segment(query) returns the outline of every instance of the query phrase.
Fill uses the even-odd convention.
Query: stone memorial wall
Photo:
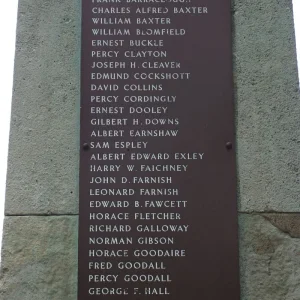
[[[19,0],[15,69],[8,165],[7,187],[0,285],[0,298],[4,300],[76,300],[78,290],[78,233],[79,199],[83,200],[79,190],[80,148],[83,155],[93,155],[93,139],[80,141],[80,76],[82,72],[80,64],[84,48],[81,52],[81,20],[82,10],[80,1]],[[292,2],[285,0],[242,1],[234,0],[231,9],[233,50],[233,85],[235,109],[236,148],[228,152],[225,146],[229,139],[224,139],[222,150],[233,157],[236,149],[237,168],[237,183],[227,203],[235,203],[237,194],[239,219],[239,253],[241,300],[298,300],[300,293],[300,217],[299,146],[300,137],[299,114],[300,108]],[[196,227],[189,238],[199,239],[204,237],[216,244],[224,229],[217,226],[214,230],[209,230],[206,222],[202,223],[203,212],[198,206],[188,209],[194,202],[187,202],[187,213],[200,221],[190,223]],[[190,70],[191,61],[180,61],[181,54],[176,61],[184,69],[175,71],[190,74],[181,93],[177,83],[173,80],[167,95],[176,96],[176,105],[189,89],[189,80],[193,80],[193,76],[202,76],[199,69]],[[188,134],[183,124],[199,117],[199,124],[204,116],[189,114],[194,118],[184,118],[184,107],[178,106],[180,110],[172,109],[172,103],[165,106],[171,113],[164,117],[179,122],[178,130]],[[200,271],[196,275],[185,273],[183,264],[174,259],[174,264],[179,263],[183,277],[176,280],[171,263],[164,263],[171,278],[178,285],[185,279],[185,286],[192,286],[193,279],[203,284]],[[187,30],[194,28],[192,39],[179,38],[188,49],[190,41],[197,41],[198,16],[185,16],[188,24],[178,27]],[[151,147],[140,153],[167,146],[173,142],[164,138],[150,146],[154,140],[140,140]],[[184,298],[174,288],[163,285],[163,290],[174,295],[148,295],[176,299]],[[168,53],[175,56],[186,48],[181,45],[172,47],[173,42],[171,38],[166,40]],[[196,266],[203,259],[200,247],[195,249],[191,261],[187,260],[189,266],[195,261]],[[190,247],[183,237],[168,235],[166,241],[175,242]],[[185,177],[168,175],[170,183],[178,184]],[[135,179],[127,173],[123,176],[128,180],[145,180],[146,175],[142,173]],[[189,152],[203,153],[203,162],[207,169],[211,161],[205,161],[205,152],[197,149]],[[95,176],[80,178],[80,184],[85,181],[101,180]],[[213,224],[222,223],[226,215],[218,214]],[[130,139],[128,154],[134,153],[132,146],[138,139]],[[198,190],[193,188],[193,195],[202,198],[200,182]],[[205,180],[200,173],[192,173],[192,183],[198,184],[195,175]],[[192,53],[188,56],[198,64],[201,58]],[[121,118],[136,119],[141,123],[140,117],[125,115]],[[201,83],[198,90],[193,90],[192,95],[201,95]],[[211,188],[216,194],[221,187],[217,184]],[[124,64],[145,62],[138,58]],[[132,189],[145,189],[149,187],[142,184]],[[219,80],[219,74],[211,73],[212,79]],[[152,201],[151,197],[145,199],[141,197],[137,201]],[[124,112],[131,106],[122,103]],[[87,229],[92,224],[80,221]],[[185,289],[186,294],[190,299],[194,295]],[[91,183],[93,191],[97,189],[97,183]],[[199,138],[195,143],[206,147]],[[171,90],[178,87],[177,94],[171,94]],[[91,246],[88,239],[83,250]],[[185,214],[183,206],[177,213]],[[121,79],[120,86],[126,83],[126,79]],[[152,122],[155,118],[151,114],[148,119]],[[114,176],[106,175],[113,183]],[[186,192],[185,185],[178,193]],[[85,285],[82,293],[89,292]],[[146,59],[148,68],[152,60]],[[125,70],[118,70],[124,77]],[[91,233],[91,241],[97,241]],[[175,22],[176,18],[172,15],[171,22]],[[112,139],[113,143],[124,141]],[[133,290],[141,287],[132,285]],[[126,124],[120,124],[127,130]],[[198,269],[188,268],[193,272]],[[177,144],[180,150],[180,139]]]

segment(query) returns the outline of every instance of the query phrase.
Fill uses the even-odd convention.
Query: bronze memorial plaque
[[[239,300],[239,285],[238,244],[233,98],[230,0],[82,0],[81,116],[79,246],[78,299],[111,299],[222,300]]]

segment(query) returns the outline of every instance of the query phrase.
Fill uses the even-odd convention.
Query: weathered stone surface
[[[5,222],[0,283],[0,299],[7,300],[76,300],[77,278],[77,216],[64,216],[36,217],[6,217]],[[300,290],[300,239],[291,237],[287,232],[300,222],[300,214],[285,215],[269,214],[259,215],[243,214],[240,217],[240,253],[242,300],[299,300]],[[271,219],[275,226],[269,221]]]
[[[273,225],[265,217],[269,217],[274,220],[275,215],[265,216],[243,214],[240,217],[240,254],[241,276],[242,300],[299,300],[300,290],[300,239],[292,237]],[[295,222],[300,222],[300,214],[292,216],[286,215],[280,217],[287,227],[292,228]]]
[[[292,0],[266,0],[262,1],[244,0],[234,0],[233,12],[234,18],[234,65],[236,96],[236,110],[239,186],[240,211],[265,211],[300,212],[299,156],[300,132],[299,120],[300,110],[300,98],[298,83],[296,52],[293,22]]]
[[[72,214],[78,212],[78,174],[79,118],[80,4],[78,0],[61,1],[21,0],[19,6],[15,75],[8,171],[6,206],[6,214],[11,215],[42,214]],[[240,211],[255,211],[270,212],[274,211],[293,212],[300,211],[299,157],[300,132],[298,118],[300,111],[297,71],[291,0],[266,0],[262,1],[242,0],[234,0],[233,10],[234,26],[234,66],[236,93],[236,115],[238,146],[238,167]]]
[[[299,214],[293,213],[295,214],[267,214],[263,215],[268,221],[276,227],[283,232],[288,234],[289,235],[293,238],[300,238],[300,219]]]
[[[52,216],[50,217],[6,217],[5,220],[0,283],[0,299],[6,300],[76,300],[77,289],[77,216],[64,216],[58,217]]]
[[[78,209],[79,83],[80,39],[80,1],[21,0],[19,6],[15,74],[8,171],[6,206],[6,214],[16,215],[39,214],[76,214]],[[269,211],[300,212],[299,157],[299,116],[300,108],[291,0],[234,0],[233,10],[234,24],[234,67],[236,94],[236,115],[238,146],[238,168],[240,211]],[[77,284],[77,216],[25,216],[21,217],[6,217],[5,221],[0,284],[0,300],[75,300]],[[245,214],[240,215],[240,249],[242,300],[300,300],[300,214],[271,214],[259,215]]]
[[[6,203],[6,214],[16,214],[20,215],[46,213],[76,213],[78,209],[78,186],[79,108],[80,86],[79,82],[80,42],[80,1],[74,0],[53,1],[49,0],[21,0],[19,4],[16,51],[15,70],[9,155]]]

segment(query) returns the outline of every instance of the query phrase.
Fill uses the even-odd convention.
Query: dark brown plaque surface
[[[81,119],[79,250],[78,299],[110,299],[235,300],[239,300],[239,283],[234,130],[231,43],[231,25],[230,0],[168,0],[110,1],[84,0],[82,7]]]

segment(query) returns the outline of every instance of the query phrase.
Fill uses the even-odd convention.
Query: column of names
[[[213,224],[227,203],[220,198],[228,193],[234,196],[232,185],[228,188],[224,185],[223,170],[226,166],[223,161],[227,156],[234,169],[234,158],[225,145],[233,135],[232,126],[226,131],[228,120],[224,119],[224,132],[210,129],[219,117],[220,111],[213,112],[219,104],[224,110],[222,97],[232,96],[225,89],[232,84],[222,73],[213,81],[214,73],[224,55],[217,56],[217,32],[223,30],[220,25],[214,30],[209,30],[213,19],[221,19],[219,1],[193,0],[83,0],[81,125],[80,204],[79,251],[79,300],[99,297],[138,299],[163,297],[169,299],[181,299],[188,296],[207,295],[207,287],[224,275],[209,274],[206,265],[210,255],[218,260],[219,256],[212,248],[221,246],[224,242],[208,237],[221,227]],[[212,179],[221,180],[220,192],[211,191],[210,183]],[[236,221],[231,220],[224,230],[225,237]],[[202,256],[209,251],[214,251],[206,258]],[[210,149],[223,145],[215,152]],[[226,109],[233,109],[230,101]],[[235,231],[231,241],[236,242]],[[234,178],[229,178],[229,184],[234,182]],[[234,198],[230,210],[235,207]],[[217,137],[225,134],[223,140]],[[232,283],[238,282],[236,276]],[[236,258],[233,267],[237,266]]]

